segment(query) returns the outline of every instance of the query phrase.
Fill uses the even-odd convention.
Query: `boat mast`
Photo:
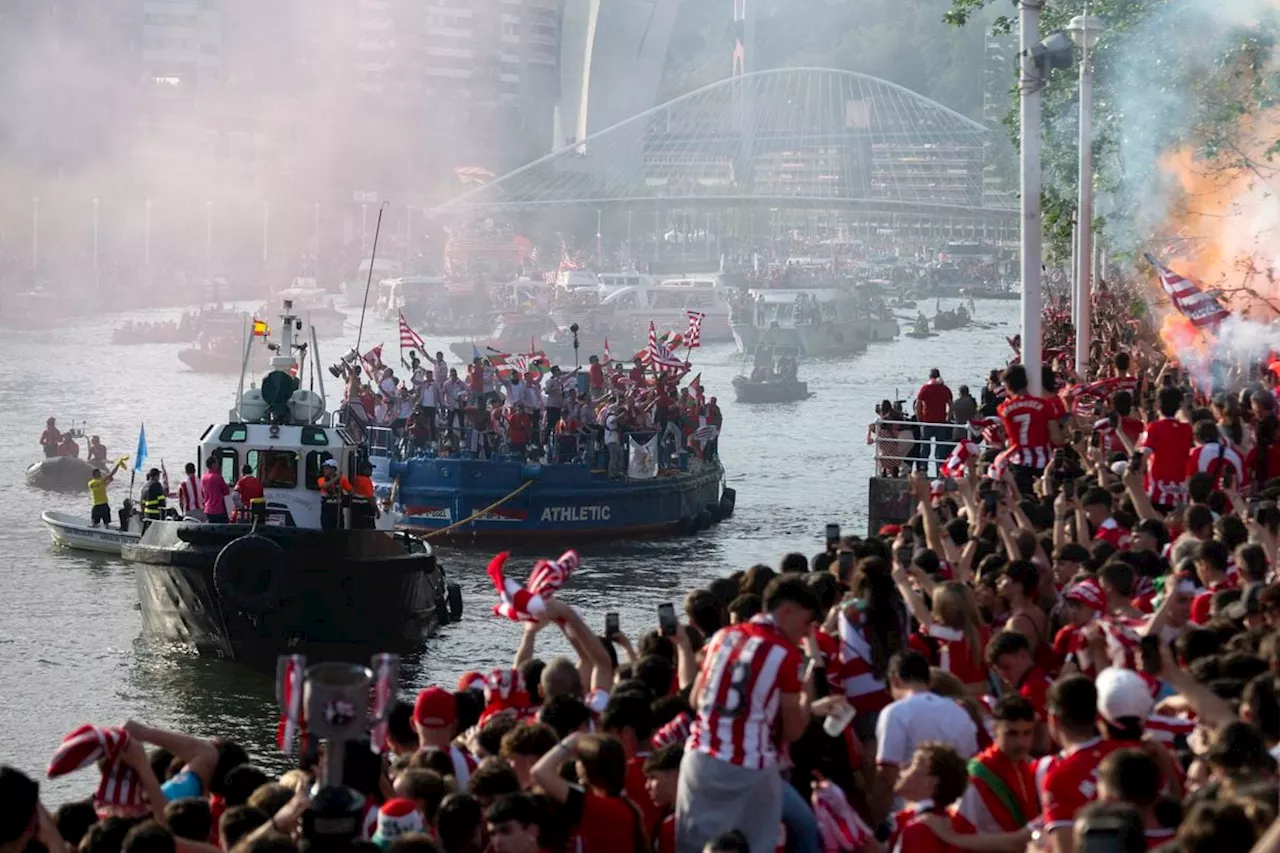
[[[235,405],[229,416],[229,421],[236,422],[240,421],[240,411],[242,406],[245,375],[249,365],[253,341],[255,336],[248,334],[247,322],[242,317],[242,336],[244,340],[244,352],[237,390]]]

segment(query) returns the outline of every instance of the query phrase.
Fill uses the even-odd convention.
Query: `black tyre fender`
[[[721,517],[726,518],[732,516],[736,505],[736,490],[730,487],[726,487],[722,492],[720,502]]]
[[[447,582],[447,594],[448,616],[451,622],[457,622],[461,620],[463,609],[462,591],[460,585],[454,582]]]
[[[223,601],[237,608],[257,612],[273,609],[280,603],[283,591],[281,564],[284,560],[284,550],[274,541],[258,534],[249,534],[235,539],[222,548],[215,560],[213,576],[216,592]]]
[[[706,504],[705,510],[710,516],[712,523],[717,523],[721,520],[720,507],[719,501],[713,501]]]
[[[695,531],[701,531],[710,528],[712,524],[712,517],[709,511],[704,509],[698,513],[695,519]]]

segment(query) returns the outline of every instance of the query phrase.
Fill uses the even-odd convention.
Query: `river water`
[[[117,724],[132,716],[155,725],[241,740],[263,764],[280,766],[274,747],[274,696],[271,678],[246,667],[151,643],[142,637],[132,568],[120,560],[54,549],[38,517],[45,508],[88,514],[88,496],[60,496],[27,488],[23,470],[39,456],[38,436],[46,417],[57,416],[61,428],[84,420],[115,456],[134,452],[140,423],[145,421],[152,465],[163,459],[175,482],[184,462],[196,460],[197,440],[208,424],[225,419],[235,393],[235,378],[190,373],[177,361],[175,345],[115,346],[111,330],[127,319],[147,321],[174,318],[177,312],[155,311],[70,324],[52,332],[7,332],[0,353],[0,435],[0,550],[0,760],[40,775],[62,737],[82,723]],[[731,344],[710,345],[692,355],[708,393],[719,397],[726,420],[720,450],[729,484],[738,491],[735,516],[695,538],[658,542],[597,544],[582,549],[582,566],[563,595],[602,629],[605,611],[620,611],[622,629],[635,636],[654,625],[656,607],[717,576],[761,562],[776,565],[786,551],[816,552],[828,521],[860,533],[866,526],[866,491],[873,464],[865,428],[879,399],[910,396],[936,366],[953,389],[964,382],[977,391],[987,370],[1005,361],[1018,315],[1018,302],[979,302],[975,326],[921,341],[904,337],[848,359],[802,362],[799,372],[816,396],[796,404],[750,406],[734,402],[730,380],[743,367]],[[466,614],[405,661],[403,679],[406,690],[432,683],[452,685],[462,671],[500,666],[512,656],[520,628],[490,612],[496,598],[484,572],[489,552],[440,548],[439,558],[463,589]],[[46,785],[54,802],[91,792],[92,782],[77,774]],[[392,353],[399,340],[394,323],[369,321],[362,348],[384,341]],[[351,326],[345,342],[321,342],[322,363],[330,363],[356,341]],[[554,631],[539,635],[541,657],[568,650]],[[518,575],[539,553],[518,551],[511,564]],[[114,507],[129,485],[119,474],[111,492]],[[429,346],[447,351],[448,338],[428,338]]]

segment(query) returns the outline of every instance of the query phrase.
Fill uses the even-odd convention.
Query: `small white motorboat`
[[[109,554],[120,555],[122,545],[136,543],[141,535],[141,520],[134,517],[131,521],[138,526],[139,530],[122,530],[117,527],[94,527],[88,519],[61,512],[43,511],[40,519],[49,529],[54,544],[63,547]]]

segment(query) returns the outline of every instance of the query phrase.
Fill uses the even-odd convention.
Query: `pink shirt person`
[[[225,498],[230,495],[230,489],[216,467],[209,467],[201,479],[201,490],[203,494],[203,508],[206,516],[225,516],[227,512]]]

